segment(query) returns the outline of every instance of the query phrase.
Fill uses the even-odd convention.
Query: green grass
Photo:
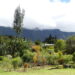
[[[53,69],[55,70],[42,69],[39,70],[38,68],[38,70],[36,69],[32,70],[28,70],[28,72],[6,72],[0,71],[0,75],[75,75],[75,69]]]

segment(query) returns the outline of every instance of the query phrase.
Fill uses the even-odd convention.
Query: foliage
[[[5,37],[1,36],[0,37],[0,56],[6,55],[7,54],[7,50],[6,50],[8,46],[8,39],[9,41],[8,37],[4,36]]]
[[[24,40],[20,38],[16,38],[17,40],[15,42],[15,39],[9,40],[8,45],[8,54],[10,54],[14,57],[18,56],[22,56],[23,54],[23,50],[24,50],[26,46],[25,45],[25,41]]]
[[[58,59],[58,63],[61,64],[70,64],[71,61],[72,63],[72,55],[63,55],[62,57]]]
[[[0,61],[4,60],[3,59],[3,56],[0,56]]]
[[[45,48],[41,45],[43,45],[42,43],[39,45],[35,45],[35,42],[29,41],[19,37],[14,37],[0,36],[0,46],[3,46],[1,47],[0,48],[0,66],[6,68],[4,69],[11,70],[13,68],[15,69],[19,67],[21,67],[22,63],[29,63],[35,65],[32,63],[36,63],[35,64],[40,66],[41,65],[47,65],[45,64],[49,65],[48,64],[52,65],[50,64],[55,65],[63,65],[68,66],[66,65],[71,66],[69,65],[74,64],[75,60],[75,53],[72,54],[74,55],[70,54],[65,54],[68,52],[65,52],[65,45],[67,48],[67,44],[65,44],[65,40],[57,40],[55,44],[56,46],[57,44],[56,50],[58,51],[55,51],[53,46]]]
[[[75,51],[75,36],[72,36],[68,38],[66,42],[66,53],[69,54],[73,54]]]
[[[47,59],[48,63],[48,64],[57,65],[58,63],[59,55],[56,53],[48,55]]]
[[[33,61],[35,65],[45,65],[47,60],[46,59],[46,54],[45,50],[42,49],[41,51],[35,52],[35,54],[33,58]]]
[[[73,62],[75,62],[75,51],[73,54]]]
[[[15,69],[22,65],[22,59],[19,57],[14,58],[12,59],[12,63],[14,68]]]
[[[72,61],[72,57],[74,56],[71,55],[65,55],[63,56],[64,64],[68,64]]]
[[[41,41],[37,40],[35,42],[36,45],[40,45],[41,43]]]
[[[23,56],[22,55],[23,62],[33,62],[33,59],[34,53],[30,52],[32,51],[26,50],[25,49]]]
[[[39,45],[34,45],[33,47],[32,45],[32,50],[36,52],[40,52],[41,48],[41,46]]]
[[[24,10],[21,11],[20,6],[15,10],[14,18],[13,27],[15,31],[17,34],[17,35],[21,33],[21,31],[23,23],[24,14]]]
[[[48,53],[50,54],[54,54],[54,49],[47,49]]]
[[[33,58],[33,60],[34,64],[39,66],[40,65],[45,65],[46,63],[46,57],[45,56],[40,54],[41,55],[35,54]]]
[[[52,35],[48,35],[50,36],[44,40],[45,43],[54,44],[55,43],[57,39],[56,36],[54,38]]]
[[[66,46],[65,40],[57,40],[54,46],[54,48],[56,52],[60,51],[64,51]]]
[[[10,59],[6,56],[7,57],[2,57],[2,60],[0,62],[0,66],[3,70],[7,71],[11,71],[13,67],[12,64],[11,59]]]
[[[29,42],[26,42],[23,38],[19,38],[6,36],[0,36],[0,56],[8,55],[12,55],[13,57],[18,56],[22,56],[23,54],[23,50],[26,49],[30,48],[29,45],[30,47]],[[15,42],[15,40],[16,40],[16,41]]]
[[[34,55],[33,57],[33,61],[35,65],[37,64],[38,60],[38,59],[37,55]]]
[[[72,68],[75,68],[75,64],[72,64]]]

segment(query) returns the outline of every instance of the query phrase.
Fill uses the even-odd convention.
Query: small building
[[[43,44],[43,48],[44,47],[54,46],[54,44]]]
[[[54,44],[44,44],[44,46],[54,46]]]
[[[48,48],[52,48],[50,49],[54,48],[54,44],[46,44],[46,43],[41,46],[43,47]]]

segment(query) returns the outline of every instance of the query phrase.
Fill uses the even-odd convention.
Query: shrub
[[[46,64],[46,54],[47,52],[46,51],[42,49],[41,51],[37,52],[34,53],[33,60],[34,64],[38,65],[42,65]]]
[[[3,56],[0,56],[0,61],[4,60],[3,59]]]
[[[0,64],[1,64],[1,67],[6,71],[11,71],[13,67],[11,61],[12,60],[7,57],[3,57],[3,59]]]
[[[65,63],[64,62],[64,60],[65,59],[62,58],[58,59],[58,63],[61,64]]]
[[[22,65],[22,59],[19,57],[14,58],[12,60],[13,68],[15,69]]]
[[[51,54],[55,53],[54,52],[54,49],[48,49],[48,53]]]
[[[63,59],[63,55],[61,51],[60,51],[57,53],[59,57],[58,60],[59,65],[60,64],[63,64],[64,60]]]
[[[50,64],[54,65],[58,64],[58,60],[59,56],[57,53],[53,53],[55,54],[48,55],[47,60],[49,65]]]
[[[72,60],[72,55],[65,55],[63,56],[64,64],[69,64]]]
[[[64,55],[58,59],[58,63],[61,64],[69,64],[72,60],[72,55]]]
[[[25,62],[33,62],[33,59],[34,53],[30,52],[32,51],[26,50],[25,51],[22,57],[24,63]]]
[[[42,64],[42,55],[37,53],[35,53],[34,57],[33,55],[33,60],[34,64],[39,66],[40,65]]]
[[[37,64],[38,60],[37,56],[35,55],[34,54],[33,59],[34,64]]]

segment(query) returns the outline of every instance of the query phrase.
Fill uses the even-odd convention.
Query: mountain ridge
[[[65,39],[70,36],[75,35],[75,32],[64,32],[58,29],[44,29],[46,30],[35,29],[31,30],[33,29],[27,29],[23,28],[22,35],[22,37],[24,37],[29,40],[36,41],[34,40],[39,40],[44,41],[48,36],[49,38],[50,33],[52,36],[56,36],[56,37],[61,39]],[[13,36],[17,35],[16,34],[15,31],[11,28],[10,27],[6,27],[0,26],[0,35]]]

